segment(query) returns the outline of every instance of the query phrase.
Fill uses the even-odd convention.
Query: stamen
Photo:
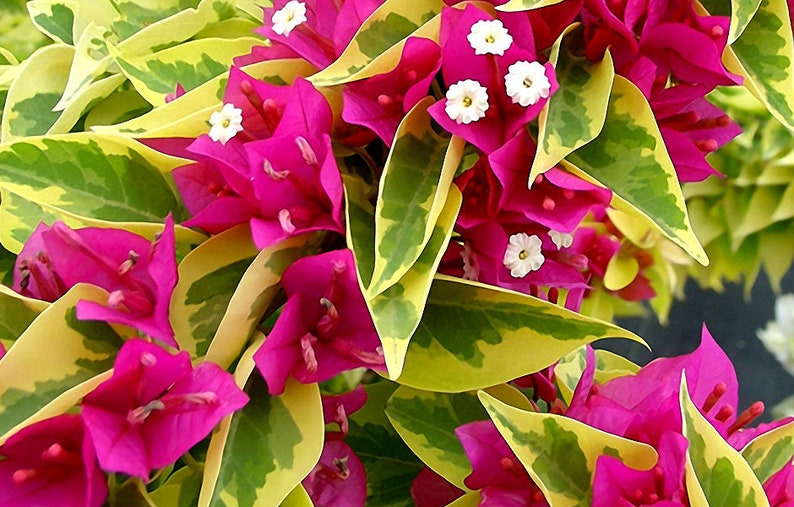
[[[286,179],[290,174],[290,170],[286,169],[280,171],[276,171],[269,160],[265,159],[263,161],[263,170],[269,177],[275,181],[280,181]]]
[[[54,443],[47,449],[43,452],[41,456],[43,460],[56,460],[65,456],[66,452],[64,448],[58,443]]]
[[[735,413],[735,408],[732,406],[727,404],[722,406],[714,418],[724,423],[725,421]]]
[[[317,324],[317,328],[324,334],[326,335],[330,334],[340,321],[340,316],[338,311],[332,301],[324,297],[320,298],[320,305],[324,307],[326,312],[324,316],[320,318]]]
[[[546,196],[543,201],[542,206],[546,211],[553,211],[556,207],[556,202],[551,197],[547,196]]]
[[[118,272],[120,275],[124,275],[138,263],[140,257],[138,253],[131,249],[128,254],[128,259],[123,262],[118,268]]]
[[[143,366],[149,367],[153,366],[157,364],[157,359],[155,355],[150,352],[143,352],[140,357],[140,361]]]
[[[12,477],[12,481],[16,484],[20,484],[31,479],[37,475],[37,471],[34,469],[18,469],[13,473]]]
[[[184,397],[185,401],[195,404],[204,405],[212,405],[218,403],[218,398],[216,393],[211,391],[204,391],[206,392],[192,393],[186,394]]]
[[[337,478],[344,480],[348,479],[350,475],[350,471],[346,464],[348,460],[348,456],[345,456],[341,458],[334,458],[333,463],[338,468]]]
[[[137,408],[128,412],[127,420],[130,424],[135,425],[143,423],[153,411],[162,410],[166,407],[163,402],[159,400],[153,400],[143,406],[137,407]]]
[[[308,142],[305,138],[301,136],[297,136],[295,141],[300,150],[306,164],[312,166],[318,166],[318,160],[316,154]]]
[[[318,364],[313,346],[313,345],[317,340],[316,338],[307,333],[301,340],[302,356],[308,372],[313,373],[317,372]]]
[[[724,382],[720,382],[716,384],[704,403],[702,408],[704,413],[708,413],[716,404],[727,391],[727,386]]]
[[[708,139],[704,140],[699,140],[694,143],[696,147],[702,151],[707,152],[712,152],[718,149],[719,145],[715,139]]]
[[[285,233],[290,234],[294,233],[296,229],[291,220],[291,216],[289,210],[283,208],[278,215],[278,219],[282,229]]]
[[[746,426],[751,422],[762,414],[764,410],[764,402],[758,401],[754,403],[739,415],[734,423],[728,428],[728,434],[730,435]]]
[[[339,403],[336,407],[336,414],[335,421],[338,423],[343,436],[345,436],[348,434],[349,426],[349,422],[346,413],[345,408],[343,404]]]
[[[377,97],[377,101],[380,106],[384,108],[389,108],[394,105],[395,102],[393,98],[389,96],[384,94],[381,94]]]

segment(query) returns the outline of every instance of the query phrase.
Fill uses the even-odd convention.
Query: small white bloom
[[[789,373],[794,374],[794,294],[785,294],[777,298],[775,305],[775,314],[776,320],[768,322],[766,328],[757,331],[757,335],[764,345],[775,357]]]
[[[307,21],[305,3],[297,0],[290,0],[283,8],[275,12],[271,19],[273,26],[272,28],[275,33],[288,37],[292,30],[301,24]]]
[[[563,233],[555,230],[550,230],[548,234],[557,248],[559,250],[563,248],[567,248],[571,246],[573,240],[573,236],[567,233]]]
[[[446,94],[447,104],[446,102],[445,111],[450,118],[454,120],[459,124],[463,123],[468,124],[483,117],[489,106],[487,89],[475,80],[467,79],[458,82],[450,86]]]
[[[467,39],[477,55],[488,54],[494,54],[502,56],[507,49],[511,46],[513,39],[500,20],[479,20],[471,26]]]
[[[480,269],[475,252],[473,252],[469,243],[464,243],[463,248],[460,253],[463,261],[463,278],[467,280],[477,281],[479,279]]]
[[[508,73],[505,77],[505,82],[507,94],[512,98],[513,103],[517,103],[524,107],[536,104],[542,98],[547,98],[550,92],[551,84],[545,73],[545,67],[537,61],[531,62],[523,61],[519,61],[508,67]]]
[[[537,235],[530,236],[525,233],[519,233],[510,236],[508,245],[504,255],[503,263],[510,271],[511,276],[518,278],[522,278],[532,271],[538,270],[544,264],[545,259],[541,252],[541,247],[542,243],[540,239]]]
[[[211,114],[210,119],[211,128],[209,132],[210,138],[214,141],[219,141],[225,145],[227,141],[233,137],[239,132],[243,130],[242,123],[242,110],[229,103],[225,103],[221,111],[216,111]]]

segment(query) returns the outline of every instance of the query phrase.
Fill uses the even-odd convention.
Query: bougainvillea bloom
[[[276,86],[259,82],[237,69],[232,69],[224,101],[240,106],[244,130],[224,145],[214,142],[207,136],[201,136],[176,155],[196,159],[196,163],[176,168],[172,174],[186,206],[194,216],[183,225],[198,227],[214,235],[240,223],[249,222],[255,245],[264,248],[290,236],[318,230],[342,231],[342,208],[343,194],[341,178],[331,146],[331,109],[324,97],[306,80],[299,78],[290,86]]]
[[[137,339],[126,341],[114,362],[113,375],[85,397],[82,404],[82,416],[96,449],[100,465],[104,470],[120,472],[147,479],[151,470],[164,467],[171,464],[207,435],[224,416],[244,406],[249,399],[236,385],[231,375],[213,363],[203,362],[193,369],[188,352],[172,355],[156,345]]]
[[[170,345],[177,346],[168,317],[170,299],[177,280],[173,218],[168,215],[163,232],[152,242],[127,230],[96,228],[92,227],[74,230],[59,221],[50,226],[40,224],[25,244],[16,261],[14,276],[14,289],[23,295],[52,302],[78,283],[90,283],[108,291],[108,301],[104,304],[81,300],[77,305],[77,318],[89,320],[102,320],[131,326]]]
[[[270,334],[254,356],[257,366],[266,380],[271,394],[279,394],[283,392],[287,378],[292,375],[304,383],[324,381],[343,371],[360,367],[383,369],[385,365],[381,344],[358,284],[352,251],[344,249],[299,259],[284,272],[282,283],[288,299]]]
[[[364,507],[366,501],[367,491],[366,472],[360,459],[350,447],[342,440],[326,440],[319,462],[302,482],[304,487],[315,505],[327,507]]]
[[[348,431],[348,415],[358,410],[364,406],[367,400],[367,393],[362,385],[358,385],[354,390],[345,393],[336,395],[323,395],[322,400],[324,419],[326,425],[333,423],[337,424],[340,430],[338,436],[343,437],[347,435]]]
[[[61,415],[31,424],[10,437],[0,448],[0,505],[7,507],[23,507],[67,505],[77,507],[98,507],[103,505],[108,493],[107,480],[104,474],[96,465],[96,458],[91,440],[86,437],[82,419],[77,415]]]
[[[540,239],[537,235],[529,235],[523,232],[511,235],[504,255],[503,263],[510,271],[511,276],[518,278],[522,278],[532,271],[538,270],[542,265],[545,259],[541,252],[541,247],[542,243]]]

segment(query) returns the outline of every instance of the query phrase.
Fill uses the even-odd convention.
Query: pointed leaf
[[[201,484],[201,473],[197,469],[189,467],[183,467],[174,473],[160,486],[149,495],[156,506],[182,507],[191,507],[196,505]]]
[[[0,140],[7,142],[15,138],[45,134],[57,120],[61,113],[52,110],[59,100],[67,83],[71,63],[74,53],[74,47],[62,44],[53,44],[39,49],[24,61],[17,70],[16,76],[9,88],[4,107],[0,129]]]
[[[280,507],[314,507],[310,497],[302,485],[299,485],[281,502]]]
[[[364,294],[371,282],[373,273],[374,263],[375,242],[374,208],[368,199],[367,194],[369,187],[363,180],[347,174],[343,174],[346,208],[346,238],[347,246],[353,251],[359,283]]]
[[[88,300],[103,303],[107,301],[107,292],[94,286],[78,284],[46,309],[36,318],[0,361],[0,435],[4,435],[18,424],[34,414],[57,397],[80,383],[112,368],[115,356],[122,343],[122,339],[107,323],[99,321],[77,321],[75,307],[78,300]]]
[[[604,59],[598,62],[592,62],[586,58],[573,56],[569,51],[567,45],[562,46],[564,34],[552,47],[552,58],[560,55],[556,61],[552,60],[560,87],[558,91],[550,98],[539,115],[539,132],[537,153],[533,161],[528,181],[532,183],[538,175],[550,169],[572,152],[596,138],[601,131],[605,122],[610,92],[613,83],[614,71],[612,60],[609,51],[605,54]]]
[[[645,344],[640,338],[628,331],[611,324],[584,316],[536,298],[486,285],[441,275],[437,275],[432,287],[424,315],[410,343],[403,372],[397,380],[402,384],[418,388],[443,392],[458,392],[500,384],[547,367],[568,353],[587,343],[606,337],[623,337]]]
[[[260,251],[247,268],[229,301],[227,309],[208,348],[205,359],[226,368],[238,357],[265,312],[280,288],[279,283],[284,270],[303,253],[303,247],[310,237],[309,235],[291,237]]]
[[[186,350],[194,357],[200,357],[206,354],[240,281],[259,252],[252,240],[248,224],[243,224],[212,237],[197,247],[184,258],[178,267],[179,278],[171,299],[170,318],[176,339],[181,349]],[[215,354],[226,356],[216,351]]]
[[[764,483],[775,473],[792,460],[794,456],[794,421],[771,430],[758,436],[748,443],[740,452],[754,472],[760,483]]]
[[[428,97],[414,106],[400,123],[380,181],[375,220],[375,260],[372,281],[366,292],[371,299],[396,283],[418,259],[431,236],[435,225],[447,201],[447,194],[463,151],[464,140],[457,138],[448,143],[433,132],[427,108],[434,100]]]
[[[154,105],[164,104],[166,94],[173,93],[179,83],[187,90],[193,89],[217,76],[226,74],[234,57],[248,53],[254,45],[261,44],[261,40],[251,37],[235,39],[208,38],[191,41],[153,53],[139,56],[123,53],[111,47],[111,53],[115,58],[116,63],[143,97]]]
[[[53,109],[57,111],[65,109],[72,101],[96,79],[106,71],[111,63],[105,42],[112,34],[109,29],[91,22],[85,28],[75,46],[75,52],[70,69],[69,76],[63,95]]]
[[[394,391],[396,385],[390,382],[381,382],[365,386],[368,398],[364,407],[349,416],[349,432],[344,441],[352,447],[364,465],[367,478],[367,505],[374,505],[384,507],[413,507],[410,494],[411,483],[424,466],[406,445],[394,429],[385,412],[387,401]]]
[[[69,44],[73,44],[73,38],[72,34],[75,12],[78,7],[78,2],[75,0],[31,0],[26,4],[31,20],[39,30],[46,34],[54,40]]]
[[[213,435],[208,448],[199,506],[251,507],[262,505],[278,505],[301,481],[311,470],[318,460],[323,446],[324,428],[322,405],[317,384],[302,384],[292,379],[287,382],[285,392],[280,396],[269,396],[263,378],[254,369],[253,355],[265,338],[261,335],[246,351],[235,369],[235,381],[241,387],[250,381],[249,402],[243,409],[225,418]]]
[[[50,306],[50,303],[22,296],[13,291],[5,285],[0,285],[0,340],[6,341],[7,343],[15,341],[28,327],[33,320],[43,311]]]
[[[401,372],[410,340],[419,324],[425,309],[427,299],[436,271],[447,248],[462,201],[462,193],[452,184],[448,195],[447,202],[428,242],[417,260],[398,282],[382,293],[366,301],[383,346],[386,365],[390,378],[398,378]]]
[[[741,35],[726,52],[726,65],[731,71],[741,75],[746,79],[744,85],[766,105],[772,115],[790,130],[794,130],[794,50],[792,36],[792,29],[786,0],[764,0]]]
[[[656,451],[649,445],[619,437],[593,428],[573,419],[558,415],[524,411],[508,405],[481,391],[479,397],[497,428],[543,493],[548,502],[555,506],[590,506],[592,497],[592,480],[597,458],[603,454],[619,458],[628,466],[636,469],[647,470],[654,466],[658,458]]]
[[[443,0],[386,0],[362,25],[348,46],[336,61],[309,79],[317,86],[329,86],[361,79],[389,71],[395,68],[400,57],[406,38],[410,35],[428,38],[438,41],[438,31],[441,23],[438,15],[444,5]]]
[[[507,2],[501,5],[497,6],[497,10],[508,12],[513,12],[529,10],[557,4],[564,0],[508,0]]]
[[[615,195],[624,200],[654,222],[662,233],[689,253],[695,260],[705,265],[708,261],[705,252],[692,231],[681,190],[674,167],[665,146],[650,107],[640,91],[628,80],[620,76],[615,76],[604,128],[598,137],[569,156],[571,162],[595,180],[611,189]]]
[[[696,499],[701,491],[710,507],[757,507],[770,506],[761,484],[746,461],[739,452],[735,450],[701,414],[690,398],[687,388],[686,378],[682,373],[680,399],[683,422],[683,433],[689,443],[687,451],[689,464],[693,473],[687,473],[687,488],[696,492]]]

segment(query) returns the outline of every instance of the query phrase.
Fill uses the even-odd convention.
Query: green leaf
[[[285,269],[301,256],[305,244],[310,236],[304,235],[289,238],[260,251],[247,268],[229,300],[227,308],[207,351],[205,359],[226,368],[235,360],[251,336],[257,325],[280,288],[279,282]]]
[[[592,479],[598,457],[602,455],[611,455],[620,459],[631,468],[646,470],[654,466],[658,458],[656,451],[649,445],[619,437],[593,428],[573,419],[558,415],[525,411],[508,405],[481,391],[479,397],[499,431],[540,489],[548,502],[556,507],[578,506],[585,507],[591,505],[592,493]]]
[[[16,341],[24,332],[40,313],[51,305],[47,302],[25,297],[18,294],[4,285],[0,285],[0,339],[8,343]]]
[[[191,507],[196,505],[201,484],[201,473],[196,469],[189,467],[183,467],[174,473],[159,487],[150,494],[151,499],[156,506],[181,507]]]
[[[225,418],[213,435],[208,449],[199,506],[252,507],[262,505],[279,505],[313,468],[320,456],[324,437],[324,426],[322,405],[317,384],[302,384],[293,379],[288,380],[284,393],[280,396],[269,396],[264,380],[257,372],[252,375],[254,368],[253,354],[263,342],[262,335],[243,355],[234,374],[239,387],[249,382],[249,402],[243,409]]]
[[[788,128],[794,130],[794,58],[794,42],[792,38],[792,30],[786,0],[763,0],[752,18],[741,35],[726,52],[726,66],[732,71],[745,77],[745,86],[766,105],[772,115]]]
[[[62,113],[52,110],[60,99],[67,83],[70,67],[74,53],[74,47],[62,44],[53,44],[39,49],[21,64],[8,90],[0,128],[0,140],[7,142],[18,137],[46,134]]]
[[[457,487],[467,490],[462,481],[471,473],[471,465],[454,431],[457,427],[475,421],[487,419],[487,414],[473,392],[452,394],[428,392],[402,386],[391,397],[386,408],[386,413],[394,427],[406,443],[422,461]]]
[[[705,499],[710,507],[758,507],[769,506],[768,500],[761,484],[746,461],[739,452],[734,449],[702,415],[690,398],[687,388],[686,377],[682,374],[680,393],[680,399],[683,422],[683,433],[689,443],[687,450],[687,467],[686,484],[691,496],[693,491],[696,499]]]
[[[302,485],[299,484],[281,503],[279,507],[314,507],[310,497]]]
[[[587,351],[585,347],[581,347],[562,358],[554,367],[555,380],[562,399],[569,405],[573,397],[573,393],[581,378],[586,365],[586,357]],[[597,349],[595,353],[596,359],[596,369],[594,373],[594,379],[598,384],[603,384],[616,377],[636,374],[640,367],[627,359],[606,350]]]
[[[105,27],[91,22],[86,26],[75,47],[75,52],[69,74],[69,78],[64,90],[63,96],[53,109],[57,111],[65,109],[75,98],[96,79],[102,75],[108,68],[110,60],[105,42],[111,32]]]
[[[454,174],[462,155],[464,143],[459,137],[452,142],[445,141],[432,131],[432,119],[427,112],[427,107],[434,102],[429,96],[415,105],[407,114],[399,126],[380,181],[375,218],[375,259],[372,281],[367,290],[367,295],[371,298],[381,293],[396,283],[415,264],[433,233],[434,227],[445,205]]]
[[[0,238],[7,249],[17,252],[32,231],[39,219],[60,219],[73,223],[80,218],[110,222],[136,222],[161,225],[165,217],[172,212],[177,223],[183,220],[187,215],[165,175],[182,160],[161,154],[128,138],[84,133],[42,138],[24,138],[0,146],[0,187],[3,193],[2,211],[4,220],[0,229]],[[32,217],[25,214],[37,206],[43,210]],[[22,198],[12,202],[6,200],[11,193]],[[141,225],[143,231],[152,227]]]
[[[409,342],[419,324],[425,309],[426,303],[435,274],[448,245],[462,201],[462,194],[453,184],[450,188],[446,204],[429,240],[418,259],[398,282],[373,298],[366,298],[377,331],[382,343],[387,369],[391,378],[399,377],[402,370]]]
[[[31,19],[38,29],[53,39],[68,44],[73,44],[73,39],[72,32],[75,14],[78,4],[77,0],[32,0],[27,3],[27,8]]]
[[[615,195],[656,224],[660,232],[687,251],[694,259],[704,265],[708,262],[705,252],[692,231],[680,186],[673,164],[667,151],[650,107],[641,92],[628,80],[620,76],[615,76],[604,128],[597,138],[569,155],[568,160],[592,179],[611,189]]]
[[[363,408],[350,415],[349,420],[349,432],[344,441],[353,448],[365,467],[367,479],[367,504],[382,507],[413,507],[410,492],[411,484],[424,465],[411,451],[395,431],[385,413],[387,401],[394,391],[396,385],[390,382],[380,382],[365,386],[368,395],[367,402]]]
[[[794,421],[773,429],[758,436],[749,442],[740,452],[754,472],[760,483],[764,483],[774,474],[791,462],[794,452]]]
[[[75,306],[78,300],[89,300],[104,304],[107,300],[107,292],[94,286],[78,284],[40,313],[0,361],[0,434],[4,440],[15,427],[32,416],[56,398],[81,383],[111,369],[117,352],[122,344],[122,340],[109,324],[101,321],[77,321]]]
[[[609,51],[605,54],[604,59],[596,63],[582,57],[576,57],[570,53],[567,47],[562,45],[564,34],[552,47],[552,61],[560,88],[552,96],[542,110],[539,117],[539,132],[537,153],[533,161],[528,181],[530,185],[538,175],[550,169],[572,152],[596,138],[601,131],[605,122],[609,99],[614,77],[613,63]]]
[[[261,40],[251,37],[236,39],[208,38],[191,41],[157,52],[140,56],[129,55],[111,48],[111,53],[115,58],[116,63],[143,97],[154,105],[164,104],[166,95],[174,92],[179,83],[186,90],[193,89],[217,76],[226,74],[234,57],[248,53],[254,45],[261,44]]]
[[[441,275],[437,275],[432,287],[424,315],[410,343],[403,372],[396,381],[416,388],[443,392],[458,392],[500,384],[524,375],[541,370],[582,345],[607,337],[623,337],[645,344],[639,337],[612,324],[587,317],[530,296],[482,284]]]
[[[406,38],[411,35],[428,38],[438,41],[438,34],[440,23],[439,13],[444,5],[442,0],[387,0],[365,20],[351,42],[338,59],[309,79],[317,86],[331,86],[365,78],[392,70],[397,66]]]
[[[176,339],[181,349],[186,350],[194,357],[200,357],[205,355],[220,325],[239,284],[259,252],[252,240],[248,224],[242,224],[212,237],[197,247],[184,258],[178,267],[179,278],[172,296],[169,315]],[[226,362],[228,358],[224,352],[215,350],[213,356]]]

